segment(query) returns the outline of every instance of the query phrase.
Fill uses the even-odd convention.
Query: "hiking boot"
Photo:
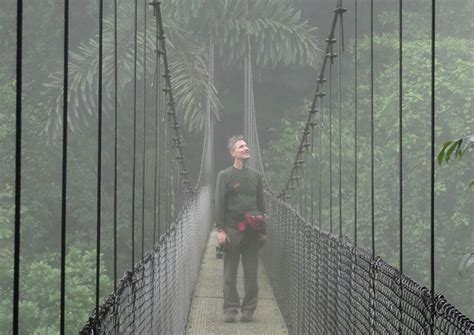
[[[234,314],[229,313],[225,313],[224,316],[224,322],[227,323],[234,323],[236,318]]]
[[[244,311],[241,316],[240,321],[243,322],[253,322],[254,318],[253,320],[253,314],[252,312]]]

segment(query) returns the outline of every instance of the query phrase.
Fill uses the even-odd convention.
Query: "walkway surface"
[[[259,297],[258,306],[254,316],[254,322],[250,323],[242,323],[238,321],[240,316],[238,316],[235,323],[224,323],[222,307],[223,305],[223,259],[216,259],[217,233],[212,231],[202,262],[198,281],[193,300],[187,332],[189,334],[287,334],[286,326],[277,304],[267,276],[260,261],[259,268]],[[238,290],[242,300],[243,288],[243,274],[241,266],[238,273]]]

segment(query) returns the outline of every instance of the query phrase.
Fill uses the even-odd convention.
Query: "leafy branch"
[[[462,159],[465,153],[469,148],[474,147],[474,134],[455,140],[456,141],[448,141],[444,143],[441,150],[438,155],[438,164],[442,165],[443,162],[448,163],[453,155],[455,159]],[[474,187],[474,180],[470,183],[469,187]]]

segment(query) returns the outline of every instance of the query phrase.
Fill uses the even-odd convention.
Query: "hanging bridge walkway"
[[[259,296],[258,307],[254,316],[254,322],[250,323],[223,323],[222,315],[223,297],[223,260],[216,257],[217,237],[217,233],[212,233],[204,254],[203,259],[192,302],[191,310],[187,327],[187,333],[192,334],[222,334],[226,333],[237,334],[287,334],[286,325],[276,302],[268,277],[260,263],[258,276],[259,280]],[[237,279],[238,291],[243,293],[243,271],[240,266]]]
[[[357,244],[357,226],[353,229],[354,239],[346,238],[340,212],[338,223],[332,214],[342,207],[341,182],[335,198],[340,204],[333,203],[333,178],[341,178],[342,165],[339,160],[339,173],[334,172],[331,152],[328,161],[323,162],[321,140],[329,139],[329,151],[336,144],[341,145],[342,127],[336,128],[323,128],[325,118],[340,117],[342,107],[332,109],[333,84],[341,83],[341,59],[343,35],[342,19],[346,12],[341,0],[337,1],[319,71],[316,75],[316,87],[299,139],[289,177],[283,189],[275,193],[266,179],[266,203],[268,210],[268,241],[261,254],[259,303],[253,323],[224,324],[222,318],[222,262],[215,255],[216,237],[212,229],[213,160],[214,134],[209,103],[206,115],[202,161],[197,181],[192,182],[179,120],[179,97],[175,96],[173,79],[167,47],[166,22],[163,22],[161,2],[154,0],[145,6],[144,21],[148,5],[153,9],[156,26],[152,36],[146,34],[153,31],[145,29],[141,36],[137,32],[138,10],[135,4],[134,65],[129,74],[134,77],[133,122],[131,128],[133,147],[132,233],[130,237],[132,260],[129,269],[121,279],[117,277],[116,262],[114,270],[114,289],[104,302],[100,290],[102,223],[101,211],[102,107],[112,92],[104,92],[103,70],[103,1],[101,1],[98,67],[98,148],[97,186],[98,190],[96,286],[95,307],[84,324],[81,334],[286,334],[474,334],[474,323],[435,290],[434,172],[434,124],[432,124],[431,201],[430,287],[425,287],[405,274],[401,266],[392,266],[379,257],[375,248],[373,156],[374,148],[373,137],[374,121],[372,112],[372,167],[371,197],[366,207],[372,219],[371,250],[366,250]],[[22,79],[21,64],[22,8],[18,5],[17,124],[15,238],[13,301],[13,334],[19,334],[20,258],[21,145]],[[153,231],[147,233],[135,220],[138,211],[144,207],[136,209],[137,154],[135,145],[139,135],[143,135],[143,162],[145,162],[145,143],[151,143],[154,165],[146,177],[154,186]],[[63,175],[61,233],[61,313],[60,333],[65,333],[66,242],[67,176],[68,92],[68,49],[66,28],[65,35],[63,118]],[[245,56],[246,85],[245,137],[255,154],[252,159],[252,167],[264,173],[256,124],[250,45]],[[137,122],[137,95],[138,43],[141,39],[145,62],[141,66],[146,69],[147,59],[154,61],[153,92],[148,92],[153,105],[144,100],[143,134]],[[117,10],[115,6],[115,20],[107,23],[114,29],[114,66],[106,69],[115,73],[113,85],[106,86],[116,95],[109,101],[115,113],[115,141],[114,145],[115,179],[117,170]],[[330,182],[329,210],[323,208],[321,184]],[[156,122],[152,139],[145,142],[145,129],[150,122]],[[329,112],[324,116],[322,104],[329,93]],[[374,90],[372,61],[370,93],[373,108]],[[141,251],[136,244],[135,231],[141,231]],[[144,250],[144,238],[152,239],[152,249]],[[433,58],[431,89],[436,84]],[[434,123],[435,110],[433,89],[431,114]],[[323,170],[329,168],[330,180],[324,180]],[[116,225],[114,231],[114,252],[117,257]],[[323,220],[330,222],[329,229],[322,229]],[[400,241],[404,231],[400,220]],[[65,7],[66,26],[69,6]],[[402,245],[399,264],[403,264]],[[143,167],[143,185],[147,184]],[[117,190],[115,186],[115,207],[117,200]],[[213,50],[208,57],[213,59]]]

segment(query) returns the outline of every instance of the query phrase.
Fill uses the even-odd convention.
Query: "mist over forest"
[[[210,117],[214,125],[214,173],[232,164],[225,145],[230,135],[244,133],[244,58],[250,45],[256,118],[264,169],[272,189],[279,192],[286,184],[313,96],[336,1],[282,0],[255,0],[246,12],[243,0],[237,0],[227,7],[219,0],[167,0],[162,4],[177,111],[191,181],[198,179],[206,120]],[[64,4],[58,0],[25,2],[23,41],[23,98],[20,317],[21,334],[58,334],[59,312],[62,128]],[[474,2],[470,0],[441,0],[437,2],[436,41],[436,153],[441,152],[443,143],[471,136],[471,143],[462,158],[436,165],[435,204],[435,246],[436,290],[468,317],[474,319],[474,268],[470,257],[474,252],[474,145]],[[358,224],[358,245],[367,250],[371,249],[370,128],[370,0],[359,0],[357,46],[355,50],[354,1],[344,1],[344,49],[333,66],[333,76],[343,78],[340,91],[336,80],[332,87],[332,104],[327,96],[322,100],[318,122],[321,139],[305,174],[310,181],[311,167],[322,167],[321,204],[310,200],[310,183],[304,183],[292,203],[308,220],[311,206],[321,206],[321,222],[313,222],[329,232],[331,223],[353,242],[355,219]],[[97,132],[98,0],[83,0],[70,2],[69,58],[70,62],[69,109],[66,292],[66,333],[76,333],[86,322],[95,305],[97,154]],[[133,140],[133,5],[130,1],[118,0],[118,176],[117,185],[118,249],[117,274],[119,279],[131,266],[130,224],[134,207],[137,222],[144,222],[145,235],[136,227],[136,250],[153,248],[152,223],[155,213],[161,218],[161,232],[166,229],[166,214],[168,203],[153,204],[154,138],[155,83],[156,73],[154,46],[156,39],[153,11],[144,0],[138,3],[140,13],[147,11],[148,21],[138,20],[137,115],[138,133],[136,145],[136,199],[132,202]],[[404,273],[426,287],[430,286],[430,254],[431,28],[430,3],[419,0],[405,0],[403,15],[403,176]],[[391,0],[374,1],[374,104],[375,246],[378,256],[399,269],[399,45],[398,2]],[[2,0],[0,7],[0,205],[0,334],[10,334],[12,319],[15,181],[16,1]],[[102,246],[100,290],[103,301],[113,289],[113,195],[114,189],[113,0],[105,0],[102,166]],[[357,217],[354,217],[355,195],[354,135],[357,131]],[[162,175],[157,185],[167,190],[176,179]],[[209,70],[209,41],[214,45],[213,78]],[[341,211],[338,204],[339,166],[341,170]],[[330,128],[333,136],[341,136],[341,142],[329,142]],[[164,149],[157,154],[164,159],[171,154]],[[333,155],[332,174],[329,165],[329,149]],[[357,130],[353,117],[357,99]],[[341,108],[341,128],[336,116]],[[210,77],[213,81],[212,90],[207,86]],[[355,73],[358,81],[355,96]]]

